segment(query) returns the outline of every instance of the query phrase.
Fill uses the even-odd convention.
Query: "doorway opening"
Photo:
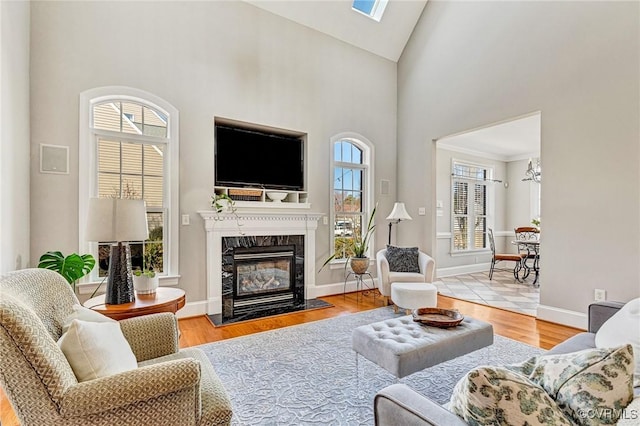
[[[536,316],[539,299],[539,287],[533,284],[534,274],[530,274],[525,278],[523,273],[517,280],[513,275],[514,262],[502,262],[497,264],[498,271],[489,280],[489,271],[493,255],[489,241],[489,228],[493,231],[496,252],[518,254],[521,248],[515,242],[515,227],[539,227],[541,212],[541,112],[529,114],[436,139],[436,239],[437,278],[435,283],[441,294]]]

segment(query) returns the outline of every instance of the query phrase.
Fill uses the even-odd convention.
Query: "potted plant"
[[[321,269],[338,256],[344,254],[347,259],[345,269],[348,263],[355,274],[362,274],[366,272],[369,266],[369,259],[367,256],[371,239],[376,226],[374,221],[377,205],[375,206],[368,220],[366,230],[361,230],[360,228],[356,228],[352,237],[346,237],[342,240],[335,253],[325,260]]]
[[[48,251],[40,257],[38,267],[55,271],[62,275],[73,288],[74,294],[76,291],[76,284],[78,280],[91,272],[95,265],[95,258],[89,254],[80,255],[73,253],[65,257],[60,251]]]
[[[233,199],[226,194],[222,193],[216,193],[212,196],[211,205],[216,213],[216,220],[222,220],[220,214],[226,211],[231,213],[235,218],[238,229],[240,234],[243,235],[245,234],[239,228],[243,225],[240,222],[240,218],[237,213],[237,208]]]
[[[159,278],[156,271],[163,255],[160,245],[151,243],[145,245],[145,251],[143,257],[143,270],[137,269],[133,271],[133,282],[135,292],[139,294],[151,294],[155,293],[159,285]]]

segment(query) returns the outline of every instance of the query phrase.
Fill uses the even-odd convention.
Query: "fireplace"
[[[304,235],[280,235],[276,236],[222,237],[223,252],[222,261],[222,322],[273,315],[276,310],[304,303]]]
[[[253,211],[239,211],[235,214],[212,211],[199,211],[204,221],[206,236],[206,298],[205,313],[209,315],[216,325],[250,319],[254,315],[234,316],[233,267],[234,263],[233,254],[236,249],[243,248],[275,246],[295,246],[295,278],[293,286],[294,304],[302,305],[320,295],[329,294],[323,288],[321,292],[315,284],[315,233],[322,214],[303,211],[298,204],[284,203],[280,205],[273,203],[257,203],[265,208]],[[275,314],[263,311],[263,316]]]
[[[295,279],[295,246],[280,246],[236,248],[233,254],[233,284],[234,310],[251,305],[293,300],[294,296],[293,292]]]

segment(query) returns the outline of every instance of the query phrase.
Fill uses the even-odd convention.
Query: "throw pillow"
[[[411,272],[418,273],[420,272],[418,260],[419,256],[419,251],[418,247],[408,247],[406,248],[387,245],[386,251],[386,255],[389,265],[390,271],[397,272]]]
[[[72,305],[73,312],[68,316],[64,319],[62,327],[62,332],[66,333],[71,324],[71,322],[75,319],[92,322],[116,322],[116,321],[98,312],[80,305]]]
[[[590,349],[566,354],[546,355],[532,358],[519,365],[508,366],[511,370],[527,376],[530,381],[544,389],[572,421],[581,425],[615,424],[622,411],[633,399],[633,391],[632,387],[634,358],[631,344],[617,348],[601,349]]]
[[[129,344],[125,338],[118,322],[91,322],[73,319],[67,332],[60,337],[58,344],[73,370],[79,382],[107,376],[137,368],[137,361]]]
[[[598,348],[616,347],[627,344],[631,344],[633,348],[635,361],[634,376],[634,386],[640,386],[640,297],[628,302],[615,314],[605,322],[597,332],[595,338],[595,343]]]
[[[493,367],[485,366],[476,368],[465,375],[455,386],[449,406],[450,410],[468,423],[474,425],[568,425],[572,424],[550,396],[540,387],[530,382],[525,376],[502,367]]]

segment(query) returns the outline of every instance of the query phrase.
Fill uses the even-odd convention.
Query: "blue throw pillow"
[[[420,273],[418,260],[419,256],[419,251],[418,247],[398,247],[390,245],[387,245],[386,257],[389,263],[390,271],[397,272],[409,272]]]

